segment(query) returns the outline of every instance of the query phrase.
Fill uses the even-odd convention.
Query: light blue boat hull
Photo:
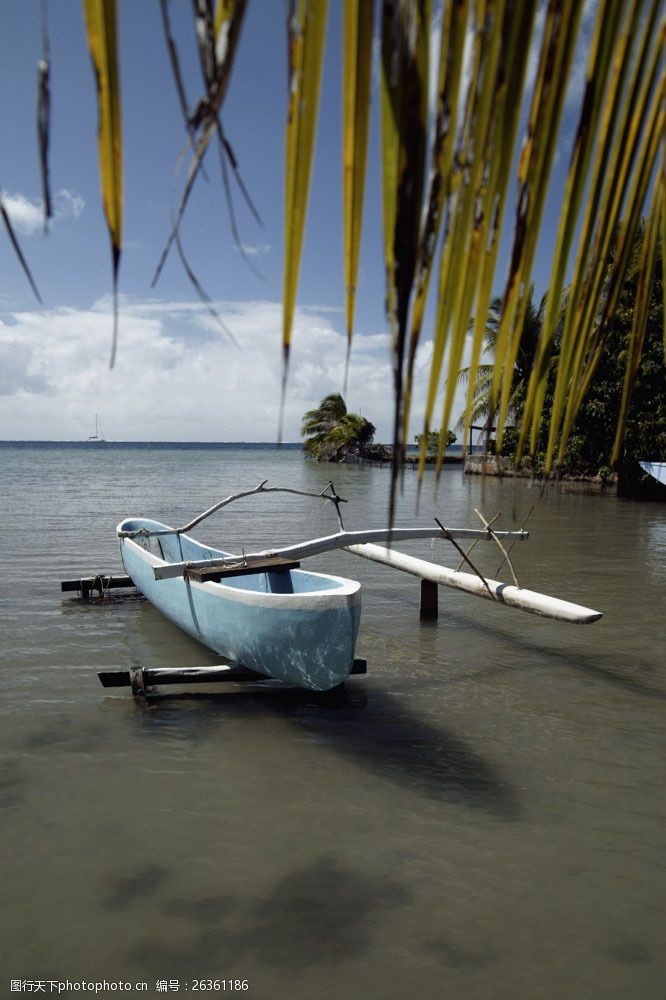
[[[179,577],[160,581],[154,580],[153,569],[165,563],[224,557],[227,553],[205,547],[187,536],[172,534],[157,536],[120,537],[121,556],[126,571],[142,594],[162,613],[186,632],[228,660],[292,684],[316,690],[327,690],[341,683],[351,672],[360,620],[361,588],[357,581],[300,570],[255,573],[223,578],[223,582],[201,582]],[[145,528],[149,531],[170,530],[156,521],[133,518],[122,522],[117,529],[119,533]]]

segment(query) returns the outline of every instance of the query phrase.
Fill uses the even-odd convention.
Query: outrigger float
[[[587,624],[603,617],[598,611],[521,588],[504,543],[527,540],[527,530],[497,531],[481,516],[483,529],[447,528],[437,520],[434,527],[388,527],[358,531],[345,531],[340,512],[341,499],[330,483],[322,493],[310,493],[279,487],[267,487],[265,480],[253,489],[229,496],[181,527],[173,528],[151,519],[130,517],[116,527],[126,577],[89,577],[77,584],[84,597],[103,587],[134,585],[164,616],[225,659],[222,667],[190,669],[190,680],[201,679],[206,672],[211,680],[254,680],[268,678],[316,691],[326,691],[338,686],[352,673],[365,672],[365,662],[354,658],[361,613],[361,584],[356,580],[300,569],[300,561],[338,548],[422,578],[422,617],[436,617],[437,586],[447,586],[527,612],[570,623]],[[235,554],[205,546],[188,533],[211,514],[242,498],[272,491],[320,498],[334,504],[340,526],[336,533],[280,548]],[[498,544],[515,577],[513,586],[487,578],[478,571],[459,543],[492,540]],[[456,571],[397,551],[393,546],[403,540],[441,538],[453,544],[463,558]],[[168,669],[145,671],[140,675],[135,671],[99,674],[104,686],[131,684],[135,693],[145,692],[145,684],[170,683]],[[173,682],[187,682],[187,667],[171,672]],[[65,581],[62,589],[75,589],[77,581]],[[472,572],[459,569],[465,562]]]

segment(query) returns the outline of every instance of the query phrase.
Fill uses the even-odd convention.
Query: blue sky
[[[285,6],[281,0],[250,0],[222,121],[264,225],[258,226],[235,189],[234,198],[242,241],[264,281],[250,270],[234,246],[215,153],[207,158],[209,181],[197,184],[181,234],[192,265],[241,346],[235,348],[201,307],[175,254],[170,257],[156,289],[149,288],[186,170],[184,130],[167,57],[157,0],[121,0],[119,7],[125,174],[124,250],[120,275],[122,302],[118,363],[110,372],[110,250],[99,195],[96,97],[79,0],[63,0],[49,6],[52,87],[51,178],[57,215],[46,237],[39,221],[40,186],[35,125],[36,64],[41,52],[41,4],[36,0],[4,5],[0,18],[0,130],[5,139],[0,154],[0,186],[44,301],[36,303],[3,233],[0,239],[0,438],[85,438],[98,411],[107,437],[119,440],[275,440],[279,405],[285,119],[287,92]],[[341,206],[341,0],[332,0],[311,202],[303,256],[285,423],[285,440],[298,440],[301,415],[328,393],[341,391],[345,357]],[[379,133],[375,101],[354,345],[347,403],[377,424],[379,440],[389,440],[392,406],[388,340],[385,332],[380,190],[377,157]],[[534,276],[539,291],[547,286],[556,215],[574,121],[568,111]],[[189,0],[176,0],[170,5],[191,104],[201,92]],[[426,330],[418,373],[413,433],[420,430],[430,331]],[[588,3],[574,88],[580,87],[593,3]],[[498,271],[498,291],[505,268],[505,254]]]

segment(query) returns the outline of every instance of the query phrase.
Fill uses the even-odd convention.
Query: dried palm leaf
[[[31,272],[14,231],[0,192],[0,216],[4,224],[16,255],[35,296],[40,303],[42,300]]]
[[[203,159],[213,136],[217,134],[219,113],[226,94],[241,31],[247,0],[217,0],[214,16],[207,0],[193,0],[197,41],[202,72],[206,90],[189,120],[190,127],[199,136],[191,162],[173,227],[159,261],[150,286],[156,286],[180,225],[195,182],[203,166]]]
[[[42,2],[42,56],[38,63],[37,129],[42,189],[42,195],[45,233],[48,228],[48,224],[53,214],[49,175],[50,106],[50,55],[46,6],[45,0]]]

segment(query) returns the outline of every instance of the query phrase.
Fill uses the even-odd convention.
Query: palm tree
[[[514,367],[512,391],[509,406],[509,417],[514,425],[520,421],[527,387],[543,326],[546,303],[546,294],[542,297],[538,307],[534,304],[534,285],[530,285],[518,350]],[[473,391],[473,401],[470,419],[472,425],[489,424],[493,416],[491,412],[491,395],[494,366],[494,362],[479,365]],[[485,332],[485,350],[494,357],[496,353],[497,338],[501,320],[501,301],[498,297],[493,300],[490,308]],[[462,368],[459,374],[459,379],[462,383],[469,380],[470,368]],[[465,413],[458,420],[457,429],[463,430],[465,425]]]
[[[302,422],[301,435],[308,438],[304,444],[304,451],[318,458],[324,448],[327,437],[347,413],[346,403],[340,393],[330,394],[323,399],[318,407],[305,413]]]
[[[376,429],[374,425],[360,414],[348,413],[345,402],[341,395],[337,393],[326,396],[317,408],[309,411],[303,417],[301,434],[305,437],[304,448],[306,453],[319,460],[339,460],[348,452],[355,452],[362,455],[372,440]]]

